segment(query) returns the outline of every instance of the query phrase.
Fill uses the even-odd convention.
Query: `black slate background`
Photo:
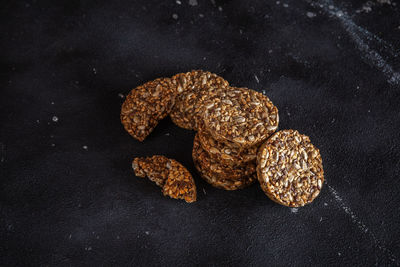
[[[186,0],[179,4],[174,1],[1,1],[0,6],[0,91],[0,266],[6,266],[215,265],[247,266],[280,265],[400,265],[399,221],[400,131],[400,3],[393,1],[389,4],[372,1],[370,12],[360,11],[367,1],[240,1],[199,1],[194,7]],[[131,88],[155,78],[200,68],[222,75],[234,85],[264,90],[280,110],[280,129],[294,128],[309,136],[322,153],[327,180],[320,196],[310,205],[296,210],[277,205],[268,199],[257,185],[235,192],[218,190],[203,182],[195,172],[191,157],[191,149],[194,133],[177,127],[165,119],[143,143],[134,140],[123,129],[118,118],[123,99],[118,94],[127,94]],[[191,204],[163,197],[159,188],[147,180],[134,177],[130,164],[133,157],[160,154],[180,160],[193,174],[198,187],[198,202]]]

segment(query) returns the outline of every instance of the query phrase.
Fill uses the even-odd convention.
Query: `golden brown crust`
[[[174,105],[176,94],[176,89],[169,78],[158,78],[137,87],[130,92],[126,98],[121,108],[121,112],[120,119],[126,131],[133,137],[140,141],[142,141],[150,134],[161,119],[168,115]]]
[[[170,196],[172,198],[178,199],[182,199],[189,203],[195,202],[197,197],[196,188],[194,181],[191,175],[187,169],[182,165],[178,162],[172,159],[170,161],[170,167],[168,177],[162,191],[164,195]]]
[[[203,173],[207,173],[210,176],[215,176],[222,179],[235,180],[244,177],[248,176],[256,172],[256,161],[254,160],[246,163],[242,165],[236,166],[235,167],[224,165],[219,162],[213,161],[209,156],[209,155],[201,146],[198,139],[198,137],[196,134],[194,141],[192,155],[193,159],[197,166],[201,168]]]
[[[134,171],[136,176],[144,178],[146,177],[157,184],[158,186],[162,187],[167,179],[168,178],[169,170],[167,166],[170,161],[167,157],[160,155],[156,155],[151,157],[138,157],[134,159],[132,163],[132,167]]]
[[[195,70],[187,73],[180,73],[172,77],[173,84],[176,84],[178,94],[176,98],[176,103],[170,114],[171,120],[179,127],[191,130],[198,130],[198,122],[201,117],[197,112],[198,107],[202,105],[202,99],[207,95],[211,94],[220,88],[225,88],[228,86],[228,82],[215,74],[199,70]]]
[[[312,202],[317,197],[321,190],[324,180],[324,173],[322,163],[322,159],[318,149],[312,145],[308,136],[302,135],[294,130],[284,130],[278,132],[273,135],[260,147],[257,158],[257,171],[258,179],[263,190],[268,197],[279,204],[291,207],[300,207]]]
[[[198,133],[197,132],[198,139],[203,149],[207,151],[211,159],[216,162],[220,162],[221,164],[230,166],[235,167],[254,160],[256,159],[258,147],[256,146],[243,149],[238,148],[234,146],[228,146],[224,143],[216,141],[204,128],[200,127]]]
[[[234,180],[217,178],[216,176],[213,176],[208,173],[205,172],[200,168],[195,165],[201,177],[207,182],[211,185],[217,188],[227,190],[229,191],[234,190],[242,189],[247,187],[254,183],[257,179],[256,174],[252,174],[246,177],[244,177]]]
[[[257,145],[267,138],[277,129],[279,121],[278,110],[266,96],[256,91],[245,88],[230,87],[224,90],[219,90],[217,94],[211,96],[204,101],[202,113],[205,127],[212,136],[218,141],[226,143],[228,146],[234,143],[243,148],[251,147]]]
[[[189,171],[181,164],[175,160],[166,158],[165,156],[155,155],[155,156],[143,158],[135,158],[132,163],[132,166],[136,176],[141,177],[147,177],[161,187],[164,194],[176,199],[183,199],[188,203],[196,201],[196,196],[197,196],[195,183]]]

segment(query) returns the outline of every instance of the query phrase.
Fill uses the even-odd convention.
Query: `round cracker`
[[[191,130],[198,130],[198,124],[201,118],[198,112],[199,108],[202,104],[202,100],[208,95],[214,94],[216,90],[228,87],[228,82],[218,75],[208,72],[199,70],[190,72],[177,74],[172,79],[176,85],[178,94],[176,98],[176,103],[170,114],[171,120],[179,127]]]
[[[255,146],[266,139],[277,129],[279,121],[278,110],[269,99],[268,97],[256,91],[245,88],[236,88],[232,87],[224,90],[220,90],[214,95],[205,100],[203,104],[203,119],[206,129],[213,135],[214,139],[229,144],[234,143],[243,148]]]
[[[257,158],[257,169],[258,179],[263,190],[268,197],[279,204],[291,207],[300,207],[312,202],[320,193],[324,180],[324,174],[320,152],[310,141],[309,137],[301,134],[297,131],[293,130],[282,130],[273,135],[260,147]]]

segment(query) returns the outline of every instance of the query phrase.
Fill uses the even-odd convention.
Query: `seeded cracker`
[[[234,190],[246,187],[254,182],[256,178],[255,171],[255,163],[250,163],[240,167],[233,169],[229,167],[221,165],[209,159],[206,151],[204,151],[198,141],[198,137],[195,137],[193,150],[192,153],[194,163],[196,168],[203,179],[204,179],[212,185],[216,187],[221,188],[228,190]]]
[[[178,162],[174,160],[170,160],[169,171],[168,178],[163,188],[163,194],[171,197],[177,199],[184,199],[187,203],[195,202],[197,197],[196,188],[194,181],[191,175],[187,169]]]
[[[274,201],[280,204],[291,207],[300,207],[312,202],[319,195],[324,179],[324,173],[322,163],[322,159],[318,149],[311,144],[309,137],[300,134],[294,130],[284,130],[276,133],[271,137],[260,147],[257,158],[257,169],[258,179],[263,190],[268,197]]]
[[[278,110],[266,96],[256,91],[245,88],[231,88],[224,90],[219,90],[218,93],[205,100],[203,106],[203,118],[205,127],[208,131],[215,139],[228,145],[233,143],[243,148],[251,147],[256,145],[267,138],[277,129],[279,121]]]
[[[159,78],[139,86],[131,91],[126,98],[126,99],[121,108],[121,121],[125,129],[128,133],[139,141],[143,141],[152,131],[161,119],[163,119],[171,110],[174,104],[176,95],[176,89],[169,78]]]
[[[223,143],[216,141],[207,131],[200,127],[197,135],[200,143],[203,149],[207,151],[210,157],[214,161],[219,162],[222,164],[234,167],[235,166],[241,165],[250,161],[254,161],[257,156],[257,151],[258,147],[256,146],[251,147],[242,151],[235,147],[230,147]]]
[[[200,117],[196,110],[202,105],[202,101],[205,96],[212,93],[219,88],[225,88],[229,85],[227,81],[213,73],[197,70],[191,72],[178,74],[172,77],[173,83],[176,84],[178,94],[175,105],[170,115],[173,122],[179,127],[191,130],[198,130],[198,122]]]
[[[196,201],[196,187],[193,178],[187,169],[177,161],[158,155],[145,158],[135,158],[132,163],[132,166],[136,176],[141,177],[147,177],[161,187],[164,195],[177,199],[183,199],[188,203]]]
[[[172,82],[176,88],[177,93],[181,93],[188,90],[192,90],[197,88],[206,86],[208,87],[212,86],[221,87],[226,87],[230,84],[226,80],[219,76],[213,73],[207,71],[199,70],[194,70],[184,73],[179,73],[175,75],[171,78]]]
[[[136,176],[144,178],[146,177],[157,184],[158,186],[163,187],[168,177],[169,171],[167,165],[170,160],[164,156],[157,155],[150,157],[138,157],[134,159],[132,163],[132,167],[134,171]]]

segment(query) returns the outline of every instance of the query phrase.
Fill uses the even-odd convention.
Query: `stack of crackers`
[[[227,190],[236,190],[247,186],[258,180],[265,194],[274,201],[285,206],[295,207],[302,206],[313,201],[320,191],[324,180],[321,156],[318,149],[313,146],[308,137],[293,130],[285,130],[276,132],[279,122],[278,110],[267,96],[250,89],[230,86],[228,81],[217,75],[206,71],[195,70],[187,73],[180,73],[170,78],[160,78],[142,85],[131,91],[121,109],[121,120],[126,130],[135,138],[142,141],[148,136],[160,120],[169,115],[176,125],[183,128],[197,131],[194,140],[192,153],[194,165],[202,178],[213,186]],[[172,172],[174,177],[164,178],[156,177],[153,170],[149,178],[160,186],[168,185],[167,181],[173,181],[174,190],[164,188],[164,194],[191,202],[195,201],[195,186],[192,177],[182,165],[179,170],[186,173],[181,178],[176,171]],[[167,162],[166,158],[158,157],[151,160],[154,169],[160,168],[159,159]],[[136,172],[140,169],[136,161]],[[145,176],[138,171],[139,176]]]

